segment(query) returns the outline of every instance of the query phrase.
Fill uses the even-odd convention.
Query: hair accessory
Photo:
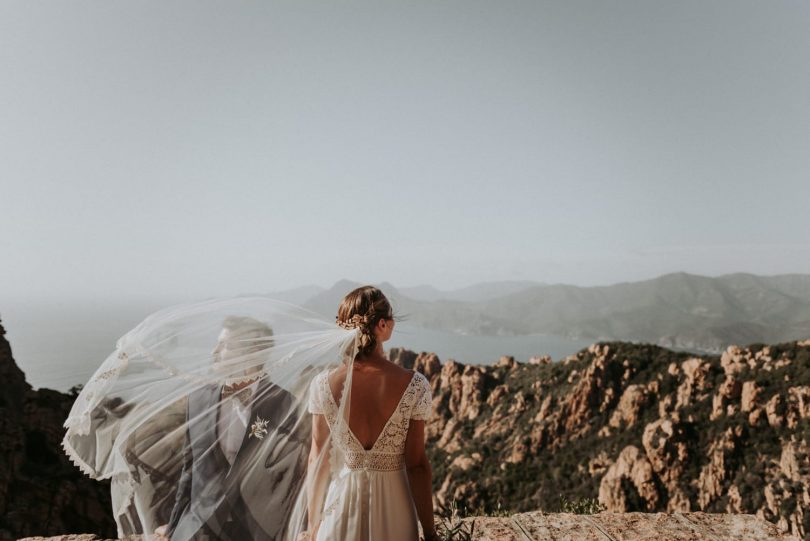
[[[349,330],[357,328],[361,328],[361,331],[367,325],[368,321],[368,317],[358,314],[354,314],[350,319],[346,321],[340,321],[336,315],[336,321],[337,325],[345,329]]]

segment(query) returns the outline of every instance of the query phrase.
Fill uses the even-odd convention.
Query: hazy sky
[[[387,2],[25,1],[0,3],[0,298],[200,296],[273,291],[310,283],[327,286],[341,278],[408,286],[423,283],[449,288],[487,280],[526,279],[587,285],[642,279],[677,270],[713,275],[741,271],[769,274],[810,271],[810,3],[802,1],[727,1]]]

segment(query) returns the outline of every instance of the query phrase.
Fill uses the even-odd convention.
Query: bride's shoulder
[[[392,365],[391,367],[392,371],[396,376],[399,381],[403,382],[403,384],[416,383],[414,380],[419,378],[420,376],[424,377],[419,372],[412,369],[408,369],[397,365]]]
[[[413,376],[414,382],[418,387],[423,388],[430,388],[430,383],[428,379],[425,375],[418,371],[413,371]]]
[[[396,367],[399,369],[401,376],[408,384],[410,386],[412,385],[419,388],[429,387],[429,382],[426,376],[425,376],[420,372],[416,370],[403,368],[404,367]]]

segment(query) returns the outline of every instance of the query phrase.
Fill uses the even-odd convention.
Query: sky
[[[195,298],[282,290],[306,284],[328,286],[340,279],[410,286],[427,283],[446,290],[482,281],[517,280],[592,285],[641,280],[677,270],[713,276],[737,271],[770,274],[810,272],[810,69],[810,3],[798,1],[597,1],[209,2],[4,1],[0,7],[0,299],[66,299]]]

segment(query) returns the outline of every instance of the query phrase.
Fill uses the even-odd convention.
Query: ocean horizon
[[[6,303],[0,307],[0,322],[4,327],[16,363],[25,372],[27,381],[34,387],[68,391],[71,387],[85,383],[101,364],[115,349],[116,341],[154,311],[169,305],[152,302],[95,302],[63,301],[51,303]],[[385,345],[386,349],[400,347],[419,352],[431,352],[437,354],[442,362],[452,359],[467,364],[492,364],[505,354],[525,363],[532,356],[550,355],[555,361],[577,352],[595,340],[580,340],[550,335],[494,336],[465,335],[416,327],[400,322],[391,339]]]

